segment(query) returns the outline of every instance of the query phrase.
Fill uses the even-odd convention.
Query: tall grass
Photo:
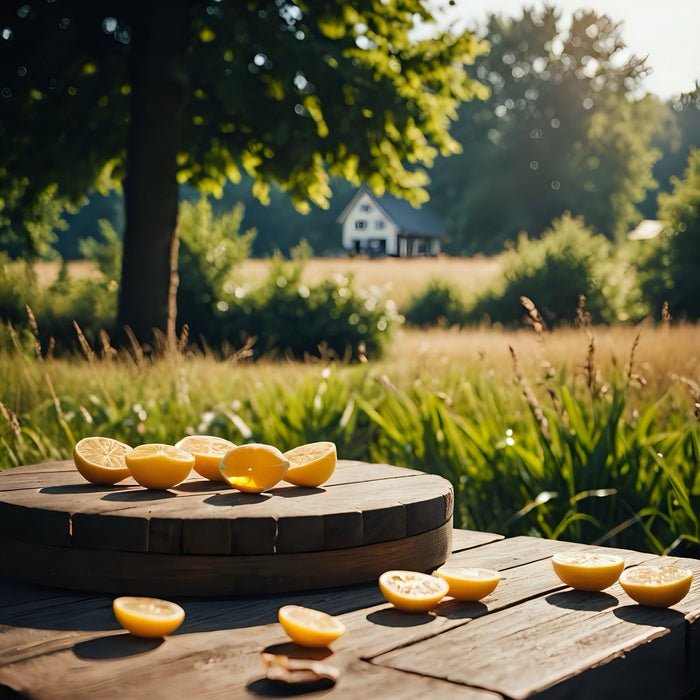
[[[306,363],[247,361],[245,350],[219,362],[203,354],[175,353],[156,361],[145,357],[135,344],[131,351],[117,353],[106,341],[93,348],[82,338],[83,357],[53,359],[31,334],[19,338],[9,327],[0,337],[0,467],[69,458],[75,441],[86,435],[106,434],[131,444],[176,441],[188,433],[218,434],[237,442],[268,442],[284,449],[315,440],[333,440],[341,457],[389,463],[441,474],[455,485],[455,525],[513,535],[522,533],[663,552],[680,538],[700,542],[700,426],[700,380],[698,328],[683,325],[676,327],[612,330],[582,328],[575,331],[497,333],[493,331],[405,333],[383,362],[353,365],[321,360]]]

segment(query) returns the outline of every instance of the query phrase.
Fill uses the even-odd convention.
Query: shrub
[[[225,308],[226,287],[236,266],[247,258],[255,235],[254,230],[240,235],[240,226],[243,216],[243,207],[240,203],[229,212],[214,216],[210,202],[205,196],[193,204],[186,201],[180,205],[180,243],[178,263],[179,283],[177,298],[179,325],[187,324],[193,337],[204,337],[208,343],[216,343],[221,340],[218,326],[217,309]]]
[[[5,252],[0,251],[0,318],[15,325],[26,322],[26,305],[34,305],[38,297],[36,276],[30,264],[24,261],[12,261]]]
[[[405,312],[406,322],[413,325],[424,327],[437,325],[442,326],[463,325],[466,317],[466,307],[459,287],[453,283],[433,278],[423,290],[411,298]]]
[[[697,271],[700,258],[700,149],[692,149],[688,158],[688,164],[683,179],[672,178],[674,188],[672,192],[659,194],[659,218],[669,226],[653,241],[644,241],[643,289],[658,312],[667,301],[672,315],[693,320],[700,318],[700,276]]]
[[[586,309],[594,323],[608,323],[631,318],[626,299],[620,299],[620,290],[625,289],[631,301],[636,303],[639,299],[634,280],[630,283],[630,272],[627,261],[615,257],[612,244],[602,235],[593,235],[581,218],[575,218],[566,212],[539,240],[531,240],[523,233],[515,247],[505,255],[502,277],[497,286],[479,298],[469,313],[469,319],[477,323],[487,316],[492,321],[510,325],[518,324],[524,316],[520,298],[526,297],[532,300],[547,324],[554,325],[573,322],[577,317],[581,294],[586,298]]]
[[[369,356],[379,356],[389,340],[393,330],[402,320],[392,299],[386,297],[383,290],[375,286],[358,290],[353,287],[351,279],[340,274],[313,287],[309,287],[301,282],[304,260],[284,261],[278,256],[274,259],[266,282],[254,292],[238,287],[230,300],[228,310],[220,315],[220,323],[226,342],[241,345],[254,338],[256,355],[281,353],[296,358],[324,355],[350,359],[363,359]]]

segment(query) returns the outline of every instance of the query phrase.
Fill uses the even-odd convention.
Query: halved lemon
[[[224,481],[219,468],[221,460],[227,452],[236,447],[234,443],[218,436],[198,435],[192,435],[184,438],[175,444],[176,447],[190,453],[195,457],[194,470],[199,474],[207,479],[214,481]]]
[[[174,446],[160,443],[151,443],[138,446],[126,455],[126,462],[133,478],[144,487],[152,489],[168,489],[184,481],[190,473],[194,465],[195,457],[191,454]]]
[[[471,601],[477,601],[489,595],[497,586],[501,578],[500,572],[482,568],[450,567],[442,566],[433,573],[445,580],[449,585],[448,595],[460,600]]]
[[[345,627],[342,622],[330,615],[321,611],[296,605],[286,605],[279,609],[278,618],[284,630],[293,641],[301,646],[312,647],[326,647],[345,632]]]
[[[617,581],[624,568],[624,560],[619,556],[603,552],[579,551],[562,552],[554,554],[551,560],[555,572],[562,582],[574,589],[588,591],[601,591]]]
[[[289,467],[284,477],[285,481],[299,486],[316,487],[328,480],[334,472],[337,460],[337,453],[336,446],[333,442],[321,441],[298,446],[284,453],[284,457],[289,461]]]
[[[258,443],[251,443],[238,446],[227,453],[222,459],[220,465],[220,472],[224,480],[239,491],[258,493],[266,490],[276,485],[283,477],[290,464],[279,449],[270,445]]]
[[[619,582],[625,592],[634,600],[643,605],[659,607],[669,607],[681,601],[688,594],[693,578],[693,572],[689,569],[668,565],[644,566],[632,567],[625,570],[620,577]]]
[[[130,472],[125,461],[125,455],[133,450],[130,446],[116,440],[106,437],[93,436],[84,438],[76,443],[73,450],[73,457],[76,468],[83,477],[91,483],[109,485],[114,484],[128,477]]]
[[[384,597],[397,608],[405,611],[416,612],[421,612],[429,610],[435,605],[448,593],[449,585],[445,579],[420,572],[401,570],[389,570],[379,576],[379,586]]]
[[[172,602],[155,598],[126,596],[117,598],[113,602],[113,608],[117,621],[126,629],[133,634],[141,637],[154,638],[166,636],[176,630],[184,620],[185,614],[183,608]]]

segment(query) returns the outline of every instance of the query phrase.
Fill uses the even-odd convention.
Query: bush
[[[459,287],[453,283],[435,279],[429,282],[425,289],[413,296],[410,300],[405,313],[406,323],[422,327],[462,325],[466,317],[466,307]]]
[[[308,356],[329,355],[347,359],[358,359],[381,355],[396,325],[402,321],[393,300],[386,297],[379,287],[355,290],[349,277],[338,275],[311,288],[301,283],[304,260],[284,261],[278,256],[273,261],[270,273],[265,283],[257,290],[250,292],[239,287],[230,300],[228,310],[220,315],[220,324],[224,335],[223,340],[238,346],[255,339],[255,355],[281,353],[296,358]]]
[[[34,305],[38,297],[36,276],[31,265],[24,261],[12,261],[5,252],[0,251],[0,318],[15,325],[26,321],[26,305]]]
[[[697,271],[700,258],[700,149],[692,149],[683,179],[673,178],[673,192],[659,194],[659,218],[667,224],[667,228],[654,240],[640,242],[645,244],[643,270],[643,289],[657,311],[667,302],[673,315],[693,320],[700,319],[700,276]]]
[[[524,296],[532,300],[547,324],[554,325],[574,322],[579,314],[581,294],[585,297],[585,309],[594,323],[608,323],[629,319],[640,314],[638,289],[628,262],[615,255],[613,245],[602,235],[593,235],[580,218],[574,218],[566,212],[539,240],[529,240],[526,234],[522,234],[515,248],[505,255],[502,278],[496,288],[490,290],[478,299],[468,316],[471,322],[480,322],[487,316],[491,321],[511,325],[518,324],[524,316],[521,300]]]
[[[243,216],[243,207],[240,203],[230,211],[214,217],[209,199],[202,197],[195,204],[185,201],[180,206],[180,242],[178,262],[179,284],[177,297],[178,311],[178,325],[187,324],[193,337],[204,337],[210,344],[220,341],[220,330],[218,326],[217,309],[225,308],[226,287],[236,266],[247,258],[255,235],[254,230],[240,235],[240,226]]]

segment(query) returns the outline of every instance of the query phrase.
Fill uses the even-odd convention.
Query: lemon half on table
[[[551,561],[555,572],[562,582],[575,589],[586,591],[601,591],[615,583],[624,569],[624,560],[619,556],[604,552],[574,550],[553,554]]]
[[[234,488],[243,492],[260,493],[271,488],[281,481],[289,466],[289,462],[278,448],[271,445],[259,443],[250,443],[237,446],[228,452],[222,459],[220,465],[220,471],[222,478]]]
[[[494,591],[501,579],[500,573],[496,571],[482,568],[468,567],[459,567],[441,566],[433,574],[446,580],[449,585],[448,594],[456,599],[466,601],[477,601],[487,596]]]
[[[176,447],[192,454],[195,458],[194,467],[195,472],[207,479],[214,481],[224,481],[220,468],[221,459],[231,450],[236,447],[235,443],[217,436],[201,435],[191,435],[184,438],[175,444]]]
[[[285,452],[283,457],[289,461],[289,467],[284,476],[284,481],[300,486],[311,487],[318,487],[329,479],[335,470],[337,459],[336,445],[332,442],[326,441],[321,441],[301,445]]]
[[[173,632],[180,626],[184,619],[185,613],[182,607],[170,601],[155,598],[145,597],[124,596],[114,599],[113,604],[113,611],[119,624],[134,635],[147,638],[154,638],[163,637]]]
[[[658,566],[639,566],[626,569],[620,577],[619,582],[625,592],[634,600],[643,605],[658,607],[669,607],[679,602],[688,594],[693,578],[692,570],[670,565],[660,565]]]
[[[436,605],[449,591],[449,583],[443,578],[416,571],[398,570],[389,570],[380,575],[378,582],[380,589],[386,600],[401,610],[411,612],[426,612]]]
[[[302,646],[311,647],[326,647],[345,632],[345,626],[336,618],[322,611],[296,605],[286,605],[278,610],[278,618],[284,630],[293,641]]]
[[[159,443],[150,443],[138,446],[128,453],[125,458],[132,477],[141,485],[147,488],[159,490],[173,487],[185,480],[190,473],[194,465],[195,457],[190,453],[171,445]]]
[[[98,436],[91,436],[79,440],[75,445],[73,451],[73,459],[78,472],[89,482],[101,485],[112,485],[128,477],[130,473],[124,457],[133,450],[130,446],[111,438]]]

